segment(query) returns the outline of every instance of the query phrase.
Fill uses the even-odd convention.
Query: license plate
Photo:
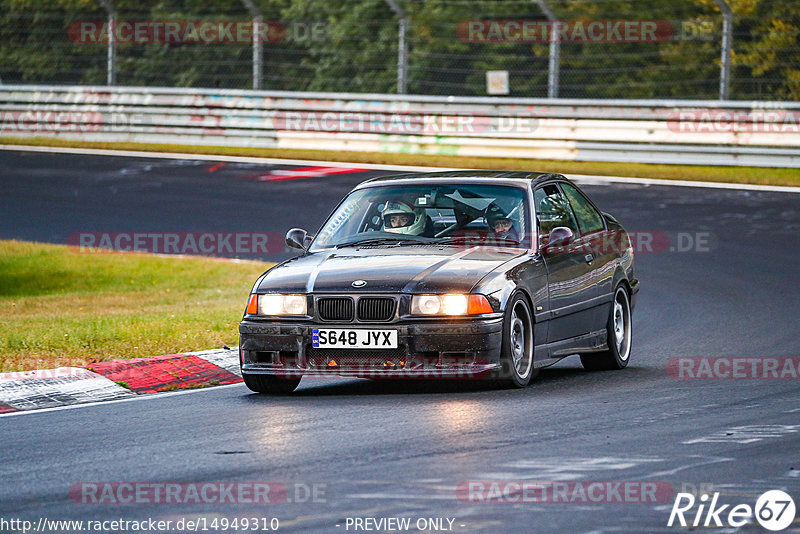
[[[398,336],[396,330],[339,329],[312,329],[312,344],[314,348],[365,349],[394,349],[398,347]]]

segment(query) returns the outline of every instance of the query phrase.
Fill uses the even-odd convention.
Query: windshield
[[[366,188],[351,193],[325,223],[309,250],[360,245],[387,245],[398,246],[420,244],[470,243],[519,248],[530,231],[527,212],[526,189],[512,186],[441,184],[437,185],[390,185]]]

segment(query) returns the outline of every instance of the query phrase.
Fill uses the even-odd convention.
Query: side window
[[[578,226],[567,199],[557,186],[550,184],[534,190],[534,200],[539,229],[542,234],[548,234],[553,228],[560,227],[566,227],[571,229],[575,234],[579,231]]]
[[[567,183],[561,183],[561,187],[569,201],[583,233],[588,234],[604,230],[604,223],[601,215],[592,205],[581,192],[571,185]]]

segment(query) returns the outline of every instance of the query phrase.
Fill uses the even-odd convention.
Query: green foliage
[[[779,13],[767,13],[753,25],[753,34],[757,36],[754,40],[744,43],[741,48],[741,53],[734,55],[734,64],[748,68],[755,83],[759,85],[758,90],[782,99],[800,100],[800,28],[800,12],[796,10]]]
[[[560,96],[590,98],[716,98],[718,94],[722,16],[714,0],[666,0],[662,2],[579,0],[549,0],[549,4],[559,21],[622,20],[661,21],[674,29],[672,39],[655,42],[561,42]],[[383,0],[356,0],[336,3],[329,0],[255,0],[267,21],[279,21],[286,31],[281,41],[264,43],[263,85],[266,89],[363,92],[395,92],[397,87],[398,17]],[[548,42],[470,42],[459,37],[457,27],[469,20],[546,20],[533,0],[397,0],[408,16],[408,92],[421,94],[484,95],[486,70],[509,70],[511,96],[547,96]],[[107,16],[98,0],[0,0],[0,77],[4,83],[55,83],[104,84],[106,76],[106,43],[74,43],[67,31],[77,21],[105,21]],[[800,14],[796,0],[728,0],[734,12],[732,98],[800,99]],[[252,85],[252,48],[248,42],[211,44],[179,43],[120,43],[117,48],[119,85],[248,88]],[[114,1],[119,21],[250,21],[251,15],[240,0],[214,0],[204,3],[181,0],[159,0],[143,3],[132,0]]]

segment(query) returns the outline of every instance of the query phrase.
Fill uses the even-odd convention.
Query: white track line
[[[427,172],[457,170],[462,169],[443,167],[358,163],[328,161],[250,157],[203,154],[169,153],[134,151],[17,145],[0,145],[0,150],[46,153],[59,153],[85,155],[123,157],[135,157],[157,159],[172,159],[266,164],[279,165],[289,165],[347,167],[355,167],[363,169],[414,172]],[[627,177],[592,175],[566,174],[568,178],[588,184],[627,183],[629,184],[703,188],[789,193],[800,193],[800,187],[726,183],[680,180],[673,180]],[[536,169],[536,160],[531,160],[531,167]]]
[[[89,155],[123,157],[136,157],[158,159],[172,159],[248,163],[260,163],[278,165],[324,166],[339,167],[356,167],[362,169],[419,172],[426,172],[450,170],[457,170],[443,167],[431,167],[340,162],[331,162],[315,160],[285,159],[205,154],[175,153],[117,150],[18,145],[0,145],[0,150],[48,153],[63,153],[83,155]]]
[[[139,398],[135,393],[114,383],[107,377],[84,368],[75,367],[6,373],[0,373],[0,402],[20,411],[2,414],[2,416],[16,415],[22,412],[36,412],[52,408],[62,408],[72,406],[85,406],[113,400]],[[239,367],[239,351],[237,346],[228,349],[220,348],[180,353],[201,359],[241,378]],[[36,404],[52,404],[48,407],[40,407]]]
[[[793,193],[800,193],[800,187],[786,186],[759,185],[755,184],[740,184],[721,182],[711,182],[697,181],[657,179],[626,177],[619,177],[595,175],[582,175],[564,174],[569,178],[587,184],[628,183],[640,185],[650,185],[684,187],[693,187],[718,189],[739,190]]]
[[[237,386],[243,386],[242,382],[202,388],[197,388],[168,392],[137,395],[127,398],[68,405],[48,408],[29,410],[24,410],[0,414],[0,418],[39,414],[50,412],[75,409],[94,406],[107,405],[116,403],[137,401],[151,399],[156,399],[173,396],[204,392]]]

